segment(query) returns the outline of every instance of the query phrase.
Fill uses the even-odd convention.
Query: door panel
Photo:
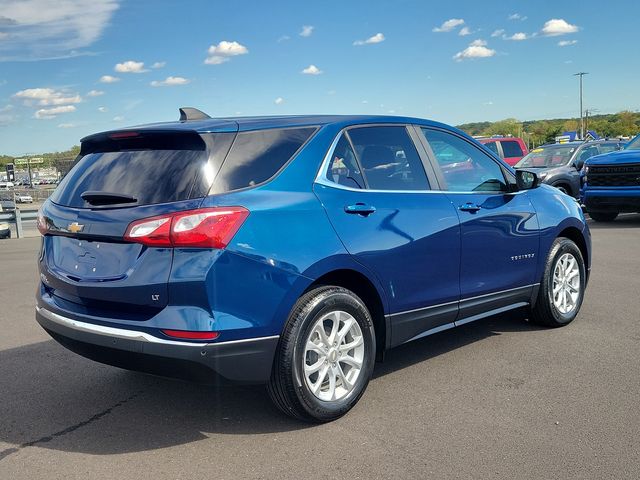
[[[383,285],[389,302],[389,313],[396,314],[450,302],[457,302],[459,298],[460,230],[459,221],[454,208],[445,193],[408,193],[361,191],[347,190],[317,183],[314,188],[345,248],[362,264],[369,268],[379,279]],[[430,315],[435,312],[414,313],[410,315],[393,315],[391,319],[395,337],[400,334],[406,341],[425,330],[454,320],[457,313],[457,304],[440,315]],[[345,208],[359,203],[375,208],[375,212],[365,215],[344,212]]]
[[[444,192],[430,190],[430,179],[425,175],[424,164],[427,160],[419,154],[406,128],[398,125],[351,128],[335,142],[314,189],[339,237],[350,254],[377,276],[384,288],[388,301],[388,319],[391,331],[389,344],[393,346],[415,337],[427,330],[454,321],[457,314],[459,295],[460,231],[459,220],[455,209]]]
[[[460,283],[461,298],[459,320],[487,311],[530,300],[532,289],[531,285],[535,282],[536,269],[539,246],[539,228],[537,216],[526,192],[513,192],[513,178],[493,159],[466,138],[443,130],[423,128],[422,132],[427,142],[428,152],[440,174],[445,189],[459,216],[461,228],[461,252]]]
[[[449,193],[452,203],[457,207],[461,225],[462,241],[461,270],[461,298],[465,299],[530,285],[535,282],[535,276],[539,244],[538,221],[532,205],[526,193],[522,192],[513,194],[469,193]],[[468,204],[480,208],[477,210],[464,209]]]

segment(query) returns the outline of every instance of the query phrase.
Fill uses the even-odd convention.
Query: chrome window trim
[[[149,343],[198,348],[215,346],[216,345],[227,345],[274,339],[279,338],[279,335],[236,340],[221,342],[199,343],[170,340],[163,339],[140,331],[124,329],[93,324],[72,319],[48,310],[42,307],[36,306],[36,311],[52,322],[77,331],[99,335],[107,337],[126,339]]]
[[[342,135],[348,133],[348,130],[357,128],[378,127],[392,126],[396,127],[400,126],[406,129],[411,125],[401,123],[395,124],[381,123],[379,124],[362,124],[354,125],[342,128],[336,135],[329,147],[316,176],[315,183],[325,186],[338,189],[357,192],[386,193],[411,193],[415,194],[426,193],[443,193],[443,190],[382,190],[365,188],[359,189],[354,188],[339,184],[328,179],[327,175],[328,171],[328,167],[332,156]],[[419,155],[418,147],[414,145],[417,154]],[[407,130],[410,139],[413,144],[413,139]],[[425,172],[428,181],[430,180]]]
[[[348,132],[349,129],[365,127],[390,126],[402,126],[407,127],[411,125],[407,124],[363,124],[361,125],[354,125],[342,128],[336,135],[330,145],[318,170],[314,183],[327,187],[354,192],[367,193],[414,194],[432,194],[436,193],[443,194],[458,194],[507,195],[512,195],[526,193],[526,190],[514,192],[467,191],[451,191],[444,189],[414,190],[386,190],[370,189],[366,188],[358,189],[339,184],[327,178],[328,168],[332,156],[342,135]],[[426,126],[417,124],[416,128],[431,128]]]

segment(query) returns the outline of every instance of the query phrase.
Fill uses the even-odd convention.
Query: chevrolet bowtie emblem
[[[72,233],[78,233],[82,231],[85,225],[79,224],[76,222],[72,222],[74,223],[69,224],[67,228],[68,231]]]

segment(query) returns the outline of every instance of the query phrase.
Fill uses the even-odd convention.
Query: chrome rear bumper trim
[[[224,342],[204,343],[199,343],[170,340],[159,338],[144,332],[104,326],[83,322],[66,317],[50,311],[42,307],[36,306],[36,312],[53,322],[65,327],[78,331],[105,336],[158,344],[200,348],[207,347],[213,347],[219,345],[228,345],[274,339],[279,338],[279,335],[228,341]]]

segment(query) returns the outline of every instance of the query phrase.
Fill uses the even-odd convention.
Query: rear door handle
[[[478,211],[482,208],[476,204],[469,202],[465,204],[460,206],[459,205],[459,210],[469,212],[476,212]]]
[[[349,205],[344,207],[344,211],[349,214],[356,214],[364,216],[368,216],[376,211],[376,207],[362,203],[355,203],[357,204]]]

